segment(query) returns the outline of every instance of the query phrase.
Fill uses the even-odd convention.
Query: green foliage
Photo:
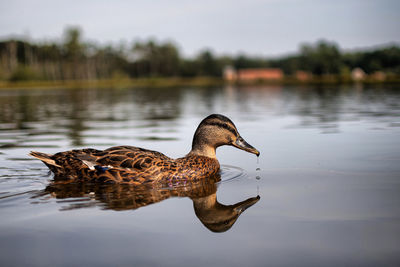
[[[387,72],[391,72],[395,73],[400,74],[400,48],[395,46],[391,46],[389,47],[372,51],[352,53],[346,53],[343,55],[344,63],[352,68],[359,67],[363,68],[367,73],[371,73],[375,71],[383,70]]]
[[[199,75],[199,63],[197,60],[187,59],[182,59],[180,63],[179,70],[180,76],[185,77],[194,77]]]
[[[7,76],[0,67],[0,81],[4,81],[7,80]]]
[[[251,68],[258,68],[269,67],[268,61],[266,59],[260,58],[254,58],[246,56],[247,55],[240,54],[240,55],[233,59],[233,64],[234,68],[238,69]]]
[[[64,41],[63,46],[66,57],[70,60],[76,60],[83,56],[84,52],[84,45],[82,44],[81,37],[81,30],[78,28],[74,27],[70,27],[65,30],[64,37]]]
[[[221,71],[221,66],[219,66],[218,62],[214,54],[209,50],[204,50],[197,56],[196,60],[198,63],[199,68],[199,72],[198,74],[202,76],[221,76],[222,72]]]
[[[315,46],[311,45],[305,44],[301,46],[299,59],[302,63],[303,69],[317,75],[330,74],[338,74],[340,71],[342,63],[341,56],[338,46],[334,43],[323,41],[319,41]]]
[[[35,71],[31,68],[27,66],[21,65],[19,65],[15,71],[12,74],[9,80],[12,81],[27,81],[38,80],[41,78],[38,72]]]
[[[131,68],[133,72],[134,76],[138,77],[147,76],[145,77],[166,76],[177,76],[178,74],[180,63],[180,59],[179,52],[177,48],[173,43],[169,42],[158,44],[155,41],[151,40],[147,42],[138,42],[133,45],[132,50],[133,54],[136,59]]]

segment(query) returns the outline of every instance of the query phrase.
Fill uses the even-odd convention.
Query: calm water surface
[[[400,266],[400,86],[289,87],[265,86],[264,87],[184,88],[162,89],[0,90],[0,266]],[[244,138],[262,152],[259,160],[253,155],[231,147],[219,147],[217,155],[222,165],[221,180],[158,190],[137,190],[122,186],[55,186],[51,184],[52,176],[41,162],[26,155],[32,150],[51,153],[76,148],[91,147],[102,149],[116,145],[133,145],[160,151],[171,157],[181,157],[190,151],[192,136],[199,122],[210,113],[222,113],[231,118]]]

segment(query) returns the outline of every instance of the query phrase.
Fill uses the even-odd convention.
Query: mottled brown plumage
[[[58,181],[66,180],[69,181],[82,181],[108,183],[117,183],[142,184],[164,181],[175,183],[184,180],[192,180],[205,178],[218,173],[220,166],[215,154],[216,148],[222,145],[231,145],[249,152],[259,155],[258,151],[243,140],[240,136],[235,126],[232,121],[223,115],[213,114],[204,119],[198,127],[193,138],[192,149],[184,158],[172,159],[159,152],[131,146],[118,146],[109,148],[105,150],[97,150],[91,148],[61,152],[51,155],[39,152],[32,152],[29,154],[43,161],[55,175],[54,179]]]

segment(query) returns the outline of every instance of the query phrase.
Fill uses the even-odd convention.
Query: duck
[[[54,180],[61,182],[83,182],[129,184],[141,185],[146,184],[154,184],[158,182],[171,183],[201,179],[218,174],[220,170],[220,165],[216,156],[216,149],[221,146],[228,145],[259,156],[260,152],[244,140],[239,133],[234,123],[226,116],[219,114],[211,114],[200,122],[193,136],[192,147],[189,153],[181,158],[173,159],[159,152],[133,146],[116,146],[101,150],[90,148],[78,149],[50,154],[31,150],[30,155],[42,161],[54,174]]]

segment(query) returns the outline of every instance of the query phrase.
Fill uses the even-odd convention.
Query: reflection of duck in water
[[[66,210],[84,208],[89,206],[100,205],[105,209],[122,210],[126,210],[135,209],[159,202],[172,197],[189,197],[193,202],[195,213],[201,222],[210,230],[214,232],[223,232],[229,230],[236,221],[242,212],[257,202],[260,198],[259,196],[248,199],[233,205],[227,205],[220,204],[217,200],[217,182],[221,180],[219,175],[215,175],[208,178],[190,182],[183,186],[177,186],[169,188],[152,189],[142,185],[137,186],[128,184],[104,184],[82,183],[69,183],[65,184],[57,183],[52,183],[46,187],[47,188],[34,198],[41,198],[49,194],[53,197],[60,199],[73,198],[71,202],[66,199],[63,203],[70,203],[69,207],[65,207],[61,210]],[[77,201],[77,197],[83,198],[81,202]]]
[[[239,134],[235,126],[231,120],[223,115],[213,114],[204,119],[198,127],[194,135],[192,146],[192,150],[184,157],[176,159],[172,159],[159,152],[153,151],[131,146],[122,146],[112,147],[105,150],[87,149],[76,150],[61,152],[51,155],[39,152],[30,152],[31,155],[43,161],[55,175],[55,180],[84,181],[139,184],[151,183],[155,181],[162,181],[169,180],[173,183],[180,180],[190,180],[207,177],[218,173],[220,167],[215,153],[217,147],[224,145],[231,145],[251,153],[259,155],[259,151],[247,143]]]
[[[217,199],[216,192],[204,197],[192,198],[193,203],[195,212],[196,215],[199,219],[210,231],[217,232],[224,232],[230,229],[236,221],[241,214],[248,208],[255,204],[260,198],[260,196],[253,197],[237,203],[233,205],[224,205],[218,202]]]

